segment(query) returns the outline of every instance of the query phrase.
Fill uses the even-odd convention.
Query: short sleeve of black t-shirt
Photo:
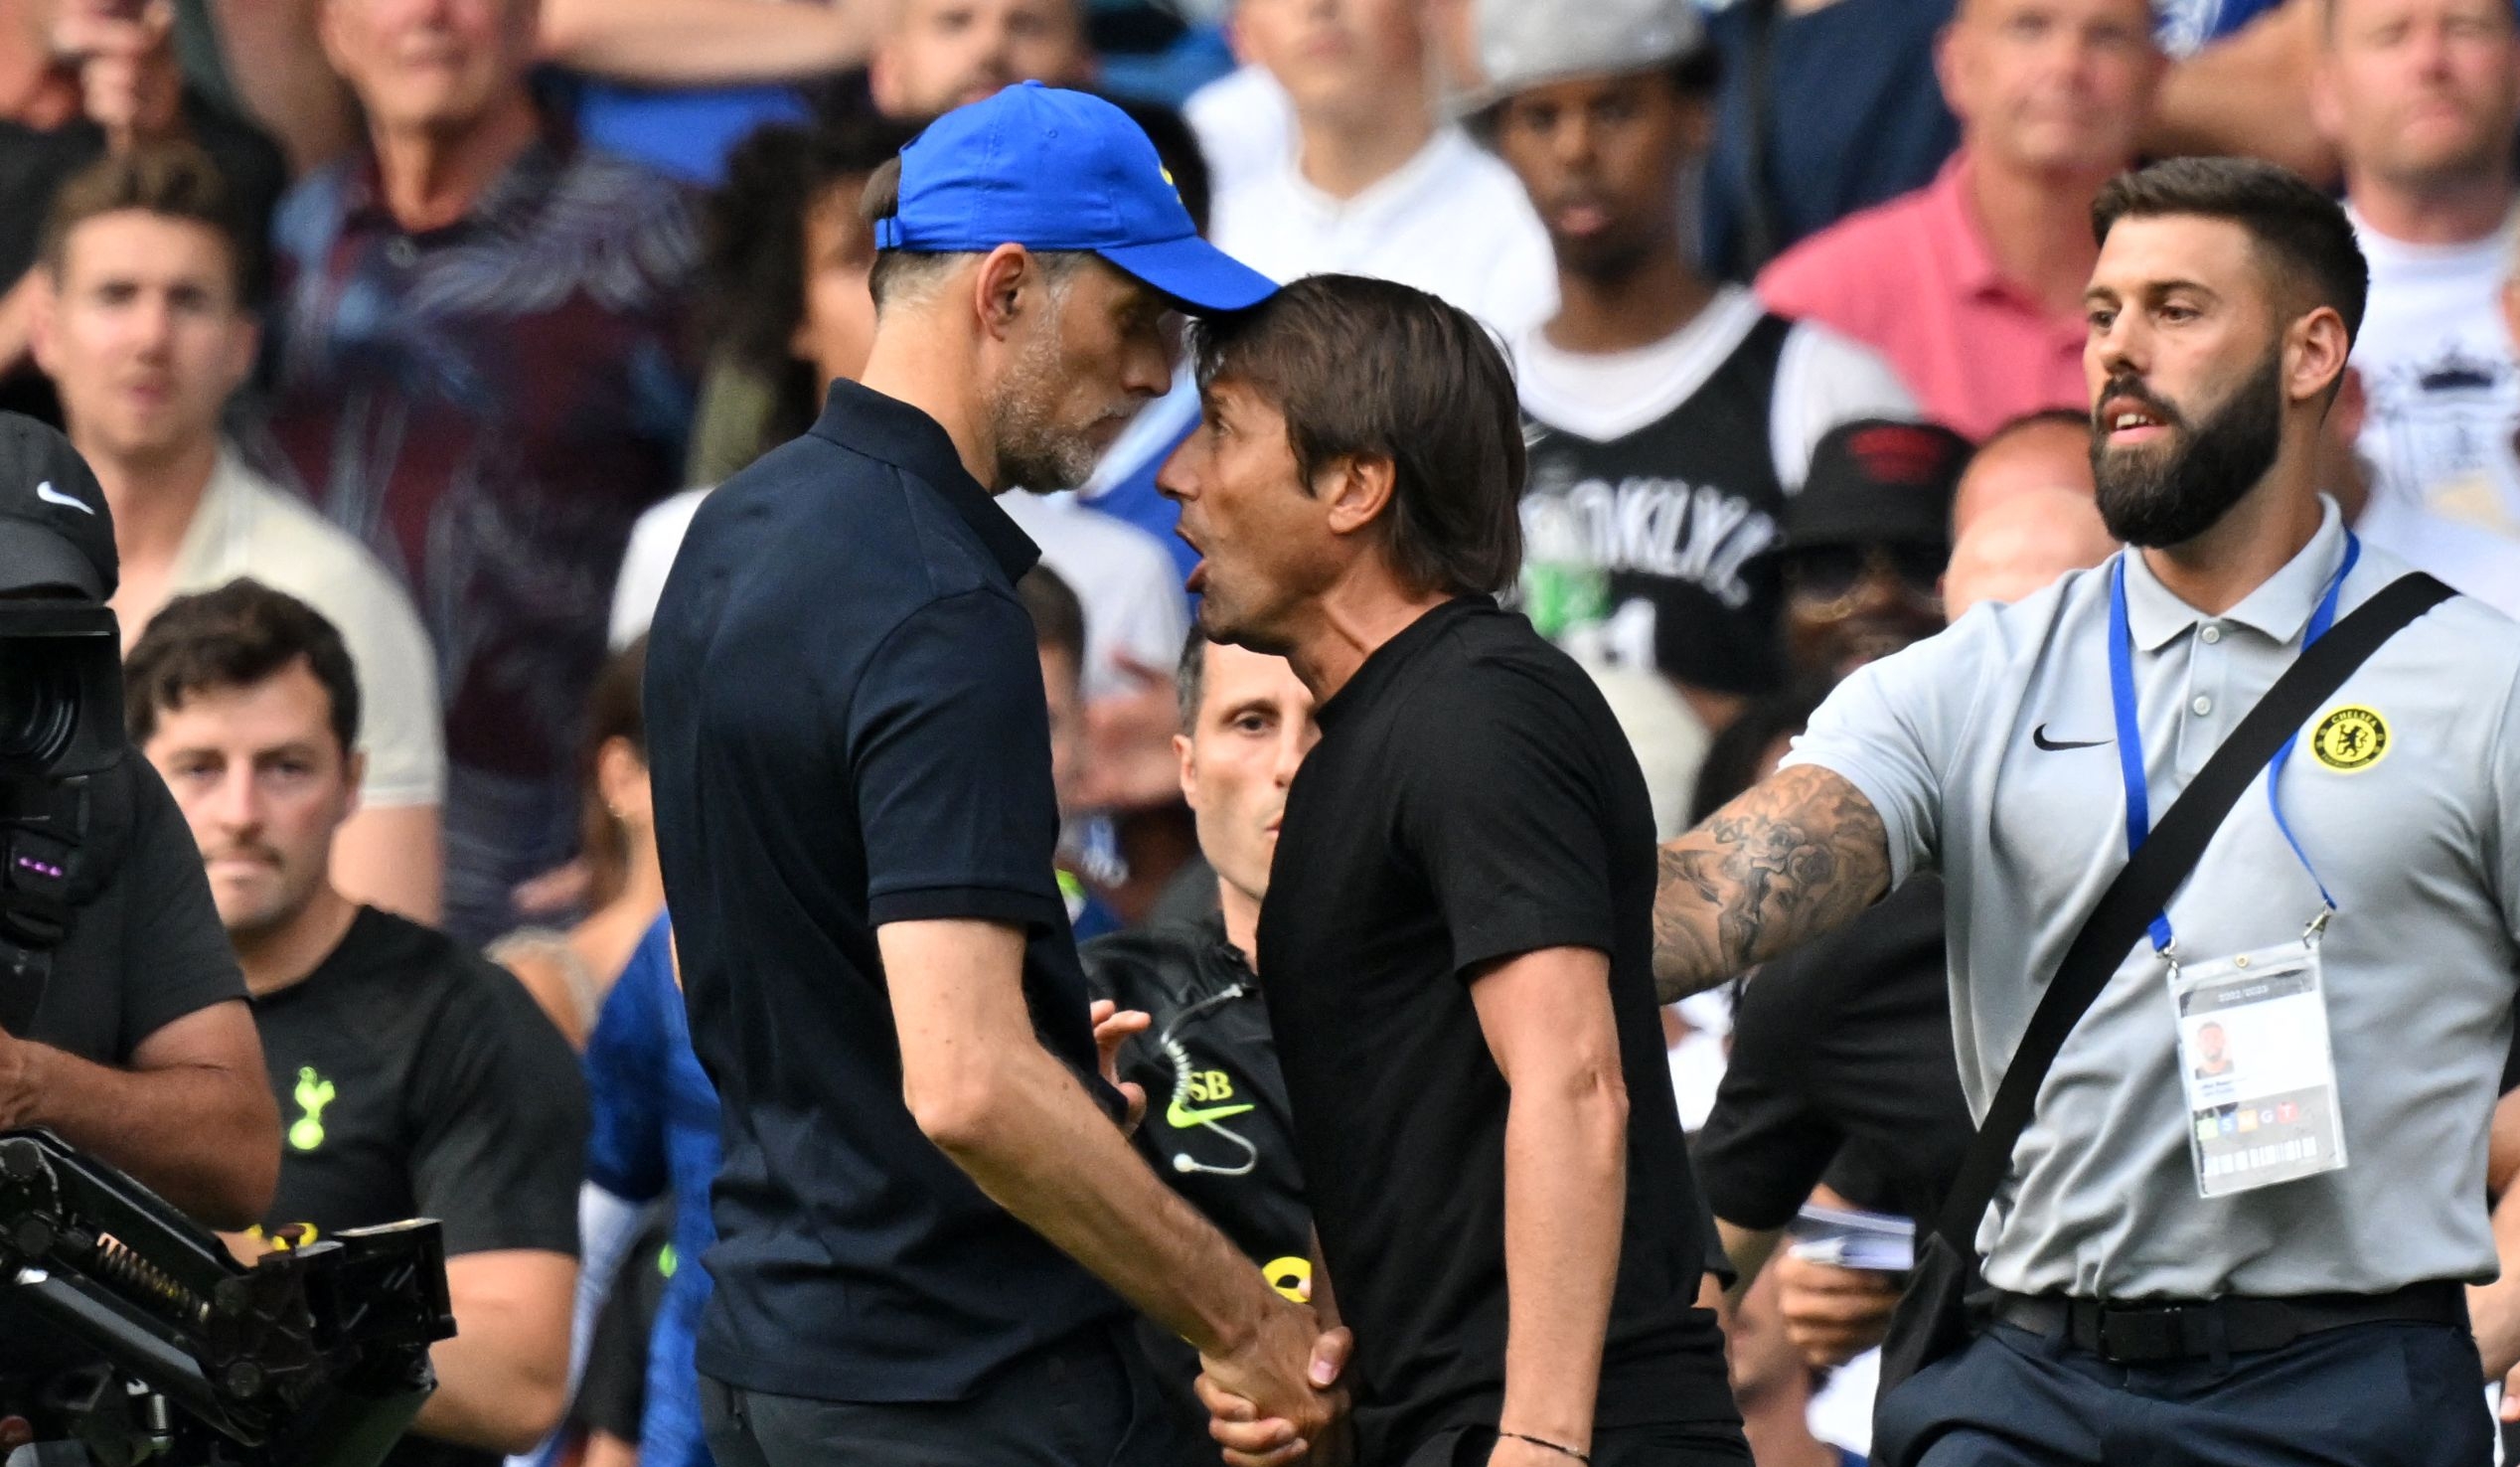
[[[129,824],[119,858],[95,895],[77,908],[71,935],[52,955],[51,973],[26,1037],[98,1064],[127,1065],[134,1051],[156,1031],[205,1007],[246,997],[241,977],[213,902],[196,842],[158,773],[133,751],[115,768],[95,777],[118,785],[95,796],[99,810],[118,809]]]
[[[282,1170],[269,1223],[312,1222],[321,1233],[421,1216],[439,1219],[448,1255],[515,1248],[576,1253],[575,1212],[589,1120],[576,1057],[518,982],[439,932],[364,907],[339,947],[303,982],[256,1001],[256,1016],[283,1124]]]
[[[1009,750],[1048,745],[1048,731],[1029,617],[1013,596],[987,586],[926,602],[883,639],[849,696],[848,752],[867,854],[866,906],[872,922],[974,917],[1047,928],[1066,919],[1051,867],[1037,857],[1055,846],[1056,802],[1046,759],[1010,757]]]
[[[1740,1226],[1761,1229],[1785,1225],[1823,1176],[1856,1205],[1910,1217],[1933,1217],[1973,1129],[1958,1081],[1947,987],[1942,883],[1927,876],[1912,881],[1837,933],[1768,965],[1746,985],[1735,1013],[1731,1055],[1708,1120],[1697,1136],[1694,1156],[1707,1199],[1718,1217]]]
[[[1450,736],[1427,744],[1424,760],[1394,774],[1405,783],[1399,818],[1446,923],[1457,974],[1492,960],[1563,945],[1613,952],[1615,933],[1602,780],[1583,757],[1592,734],[1560,689],[1547,688],[1526,662],[1498,661],[1478,680],[1441,684],[1425,714]]]

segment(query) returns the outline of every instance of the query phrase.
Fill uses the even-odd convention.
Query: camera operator
[[[26,417],[0,412],[0,1129],[47,1126],[213,1226],[254,1222],[273,1198],[279,1159],[278,1118],[238,969],[219,923],[198,854],[165,785],[125,738],[118,696],[118,637],[106,606],[119,572],[109,511],[94,477],[64,436]]]

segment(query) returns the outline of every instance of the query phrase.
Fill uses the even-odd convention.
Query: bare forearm
[[[1662,846],[1654,912],[1656,985],[1663,1003],[1708,988],[1818,935],[1834,930],[1880,897],[1889,887],[1890,863],[1886,829],[1870,802],[1843,776],[1813,765],[1800,765],[1783,770],[1733,801],[1688,834]]]
[[[1272,1297],[1259,1272],[1205,1219],[1160,1182],[1067,1070],[1035,1047],[994,1060],[990,1086],[976,1114],[958,1123],[928,1127],[931,1135],[995,1202],[1102,1278],[1139,1309],[1206,1355],[1226,1355],[1253,1330]]]
[[[2506,1192],[2492,1212],[2492,1229],[2503,1272],[2492,1284],[2468,1287],[2468,1299],[2473,1331],[2488,1381],[2500,1379],[2520,1365],[2520,1190]]]
[[[542,43],[546,59],[585,72],[629,82],[690,85],[730,84],[802,79],[848,67],[863,57],[866,39],[862,0],[828,4],[767,3],[763,0],[546,0],[542,16]]]
[[[39,1044],[16,1045],[23,1058],[4,1120],[9,1127],[45,1127],[142,1182],[178,1208],[212,1226],[239,1228],[258,1222],[271,1202],[278,1175],[279,1130],[277,1109],[263,1074],[206,1065],[178,1065],[141,1072],[103,1067]]]
[[[547,1355],[525,1356],[491,1334],[483,1321],[459,1322],[459,1335],[432,1347],[429,1355],[439,1386],[412,1423],[415,1431],[457,1445],[510,1454],[528,1451],[558,1421],[565,1404],[567,1344],[564,1332]]]
[[[1588,1449],[1622,1238],[1625,1199],[1627,1100],[1616,1074],[1597,1074],[1589,1082],[1520,1084],[1514,1088],[1505,1133],[1505,1259],[1508,1294],[1508,1333],[1502,1426],[1581,1450]]]
[[[320,0],[212,0],[213,16],[227,70],[247,109],[285,150],[293,176],[301,176],[349,150],[358,139],[358,117],[348,89],[324,56],[316,28]]]

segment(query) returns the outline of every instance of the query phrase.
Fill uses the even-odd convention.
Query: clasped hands
[[[1347,1460],[1346,1392],[1337,1386],[1352,1349],[1352,1337],[1344,1327],[1323,1331],[1310,1306],[1278,1302],[1264,1316],[1262,1325],[1243,1349],[1223,1358],[1203,1356],[1195,1392],[1210,1415],[1209,1431],[1228,1467],[1278,1467],[1303,1459],[1333,1467]]]
[[[1226,1467],[1279,1467],[1303,1458],[1332,1467],[1346,1461],[1346,1393],[1337,1385],[1351,1352],[1352,1336],[1343,1327],[1324,1331],[1310,1306],[1273,1298],[1258,1327],[1240,1349],[1223,1356],[1202,1355],[1196,1392],[1211,1417],[1209,1432],[1222,1449]],[[1089,1008],[1102,1075],[1128,1102],[1124,1129],[1134,1133],[1148,1102],[1143,1087],[1122,1079],[1117,1059],[1126,1040],[1148,1029],[1152,1018],[1142,1011],[1122,1010],[1110,1000],[1095,1000]]]

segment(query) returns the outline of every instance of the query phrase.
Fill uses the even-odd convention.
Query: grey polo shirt
[[[2284,811],[2340,906],[2322,948],[2348,1168],[2210,1202],[2199,1198],[2188,1150],[2168,988],[2150,944],[2139,942],[2062,1050],[1978,1239],[1990,1283],[2014,1291],[2127,1298],[2385,1291],[2415,1280],[2493,1276],[2484,1184],[2487,1126],[2508,1045],[2520,952],[2520,749],[2514,703],[2520,627],[2474,600],[2452,598],[2397,635],[2304,728],[2342,707],[2376,711],[2389,734],[2381,758],[2347,772],[2321,761],[2305,735],[2283,777]],[[1937,868],[1947,881],[1953,1010],[1964,1091],[1981,1116],[2046,983],[2126,853],[2108,672],[2109,568],[2104,565],[2010,606],[1980,606],[1947,632],[1859,672],[1830,696],[1788,760],[1834,769],[1862,790],[1886,822],[1895,882]],[[2223,616],[2202,616],[2130,558],[2126,585],[2152,813],[2157,817],[2288,664],[2345,541],[2332,503],[2320,531],[2292,562]],[[2320,898],[2269,814],[2262,779],[2235,807],[2169,909],[2182,955],[2197,962],[2297,938]],[[2341,615],[2405,571],[2404,563],[2368,545],[2343,588]]]

